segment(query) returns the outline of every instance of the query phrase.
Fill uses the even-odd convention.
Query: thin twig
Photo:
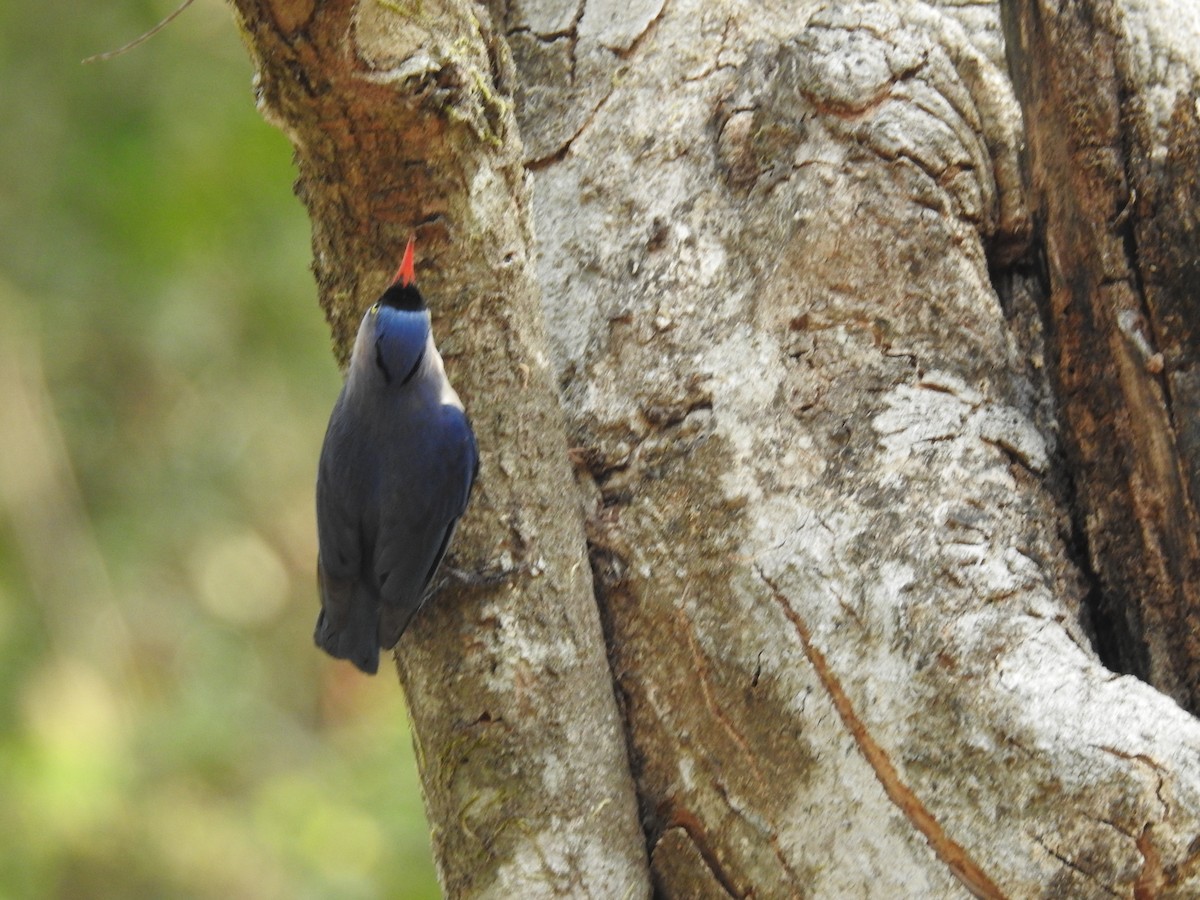
[[[82,64],[88,64],[110,60],[136,48],[162,30],[190,6],[195,0],[183,0],[182,4],[156,25],[132,41],[117,49],[87,57],[82,60]]]

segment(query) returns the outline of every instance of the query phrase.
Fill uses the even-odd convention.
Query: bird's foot
[[[481,588],[497,586],[520,574],[533,572],[532,566],[525,562],[519,562],[514,564],[497,563],[490,567],[482,570],[470,571],[447,564],[442,567],[447,579],[452,578],[464,585]]]

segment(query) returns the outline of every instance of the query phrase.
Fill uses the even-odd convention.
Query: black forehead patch
[[[421,311],[427,309],[424,300],[418,289],[413,285],[403,286],[397,282],[391,286],[384,292],[379,301],[381,305],[404,311]]]

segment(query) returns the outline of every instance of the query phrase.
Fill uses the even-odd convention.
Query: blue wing
[[[440,405],[431,409],[430,420],[419,427],[411,445],[410,465],[391,482],[381,514],[374,569],[379,584],[381,600],[379,636],[381,647],[392,648],[426,599],[431,582],[445,554],[458,521],[466,509],[478,468],[478,454],[475,438],[465,413],[456,406]]]
[[[369,482],[369,472],[374,462],[366,457],[361,434],[347,412],[344,389],[332,412],[318,467],[316,506],[318,534],[318,583],[322,608],[317,621],[314,636],[316,644],[336,658],[347,659],[364,672],[372,675],[377,671],[379,655],[378,620],[378,601],[362,577],[364,549],[363,516]]]

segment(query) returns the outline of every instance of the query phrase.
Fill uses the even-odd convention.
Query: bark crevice
[[[884,748],[873,737],[866,723],[858,717],[850,700],[823,654],[815,645],[809,627],[779,586],[761,570],[757,569],[757,574],[794,628],[808,662],[813,668],[837,713],[890,800],[916,830],[920,832],[939,859],[974,896],[988,900],[1002,900],[1006,896],[967,851],[947,834],[942,825],[901,777]]]
[[[1164,236],[1142,195],[1162,190],[1160,145],[1171,141],[1153,121],[1154,85],[1138,77],[1137,12],[1111,1],[1055,7],[1045,2],[1023,3],[1002,2],[1010,72],[1023,106],[1029,133],[1027,180],[1041,189],[1037,199],[1047,271],[1045,314],[1047,361],[1059,400],[1063,438],[1074,483],[1074,517],[1086,539],[1089,568],[1096,576],[1095,622],[1107,663],[1148,681],[1194,712],[1200,705],[1200,523],[1189,489],[1188,430],[1181,427],[1163,353],[1150,276],[1163,283],[1171,280],[1146,263],[1144,233]],[[1155,257],[1174,261],[1183,250],[1177,243]]]

